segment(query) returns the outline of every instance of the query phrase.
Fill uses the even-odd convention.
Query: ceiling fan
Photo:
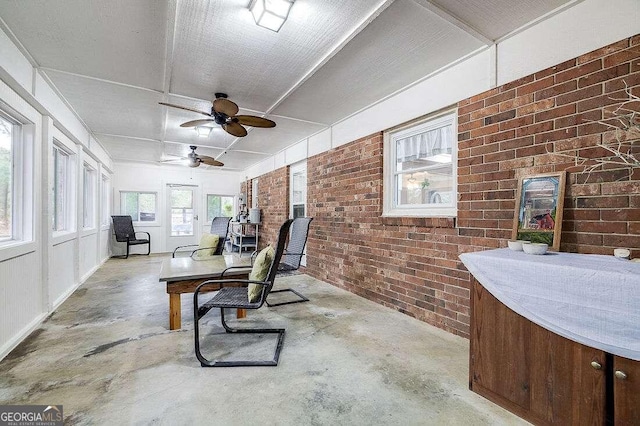
[[[216,98],[212,104],[211,112],[209,113],[187,107],[180,106],[162,102],[159,104],[190,111],[202,114],[212,118],[189,121],[179,125],[182,127],[190,127],[203,126],[209,123],[214,122],[219,125],[228,133],[237,137],[243,137],[247,135],[247,131],[243,125],[247,126],[267,128],[275,127],[276,123],[271,120],[256,116],[248,115],[236,115],[240,109],[237,104],[227,99],[227,94],[223,93],[215,93]]]
[[[195,150],[197,149],[197,146],[190,146],[189,148],[193,151],[187,155],[188,156],[175,160],[166,160],[162,162],[172,162],[182,160],[188,160],[188,167],[197,167],[201,165],[199,164],[204,164],[214,166],[218,166],[220,167],[224,165],[223,163],[213,158],[208,156],[200,155],[196,154]]]

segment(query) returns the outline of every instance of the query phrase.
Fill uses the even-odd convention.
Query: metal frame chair
[[[291,229],[291,234],[286,248],[281,261],[278,267],[278,273],[284,273],[291,272],[299,269],[304,252],[304,248],[307,242],[310,223],[313,219],[309,217],[301,217],[293,219]],[[271,293],[288,292],[294,293],[300,299],[289,301],[270,304],[267,299],[266,303],[269,307],[306,302],[310,300],[296,290],[289,288],[270,291]]]
[[[262,281],[229,279],[209,280],[204,282],[197,287],[194,293],[194,337],[195,353],[202,367],[266,366],[277,366],[284,341],[285,328],[233,328],[228,326],[225,320],[224,308],[241,309],[259,309],[264,303],[273,286],[277,271],[277,266],[280,262],[284,249],[286,238],[293,220],[289,219],[282,225],[280,229],[274,257],[270,265],[266,279]],[[200,331],[199,322],[212,308],[220,308],[221,321],[226,333],[248,333],[277,334],[278,338],[273,360],[235,360],[231,361],[209,360],[202,355],[200,348]],[[257,302],[249,302],[245,285],[239,288],[237,284],[257,284],[263,287],[260,296]],[[215,285],[221,287],[212,299],[199,305],[198,297],[201,291],[206,291],[206,285]],[[240,268],[246,268],[246,266],[229,267],[223,272],[222,277],[229,269]]]
[[[231,218],[229,217],[215,217],[212,221],[210,229],[210,234],[219,236],[219,240],[214,252],[213,253],[214,255],[218,255],[222,254],[225,246],[225,242],[228,234],[229,225]],[[177,253],[182,249],[190,247],[198,247],[198,244],[188,245],[180,246],[176,247],[172,254],[172,258],[175,258]],[[189,253],[191,257],[200,250],[211,250],[213,247],[209,248],[201,248],[193,250]]]
[[[115,237],[117,242],[126,242],[126,255],[122,258],[127,259],[129,255],[129,247],[133,245],[142,245],[147,244],[148,246],[147,256],[150,254],[150,243],[151,239],[149,233],[141,231],[137,232],[134,229],[131,216],[123,215],[112,215],[113,226]],[[138,239],[136,236],[137,233],[144,233],[149,237],[146,239]],[[119,257],[123,256],[116,256]]]

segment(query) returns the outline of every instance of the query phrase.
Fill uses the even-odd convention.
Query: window
[[[102,174],[101,197],[101,226],[108,227],[110,222],[109,220],[110,218],[110,181],[108,177]]]
[[[96,172],[92,167],[85,163],[83,169],[83,228],[93,228],[95,225],[95,195],[96,177],[95,179]]]
[[[234,196],[227,196],[208,194],[207,197],[207,223],[212,223],[213,218],[221,216],[228,217],[233,217]]]
[[[457,143],[455,122],[456,118],[455,111],[443,114],[387,132],[384,136],[385,163],[384,176],[384,203],[383,216],[393,216],[451,217],[456,215],[456,166]]]
[[[120,191],[120,211],[122,215],[130,215],[135,222],[152,222],[156,221],[157,203],[157,194],[150,192],[138,192]]]
[[[259,187],[257,178],[256,178],[252,180],[252,195],[251,193],[252,199],[252,208],[257,208],[259,207],[258,200],[258,189]]]
[[[53,191],[52,227],[53,231],[68,231],[73,229],[74,225],[73,217],[75,213],[73,199],[74,201],[73,176],[74,165],[73,156],[60,146],[54,144],[53,149]]]
[[[14,236],[14,210],[13,206],[14,192],[13,164],[14,162],[14,142],[15,124],[7,119],[2,115],[0,115],[0,241],[11,240]]]
[[[307,183],[307,171],[306,162],[294,165],[292,165],[290,169],[290,184],[291,192],[290,196],[291,202],[291,209],[290,214],[292,218],[305,217],[306,213]]]

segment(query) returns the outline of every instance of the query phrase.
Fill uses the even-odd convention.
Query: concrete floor
[[[527,423],[468,390],[468,341],[304,275],[277,278],[276,287],[294,286],[310,298],[310,302],[248,312],[248,318],[239,322],[287,328],[284,346],[278,367],[201,368],[193,352],[192,297],[183,294],[183,330],[168,331],[168,297],[158,277],[162,256],[134,256],[126,260],[111,259],[77,290],[45,323],[0,363],[0,404],[64,404],[65,424],[119,424],[308,425],[514,425]],[[271,336],[246,340],[246,336],[220,334],[219,312],[211,311],[206,318],[204,350],[214,359],[228,354],[271,355],[275,341]],[[232,313],[229,324],[237,323]]]

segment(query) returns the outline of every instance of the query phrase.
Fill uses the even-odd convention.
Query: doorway
[[[171,252],[178,246],[197,244],[199,235],[198,227],[197,202],[199,195],[199,187],[191,185],[167,184],[167,204],[168,208],[167,217],[167,250]]]

